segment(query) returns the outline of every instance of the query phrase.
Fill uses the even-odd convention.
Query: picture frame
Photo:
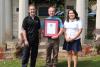
[[[44,36],[51,37],[58,34],[58,20],[50,19],[45,19],[44,21],[45,25],[44,23],[45,27],[45,29],[44,32],[45,30]]]

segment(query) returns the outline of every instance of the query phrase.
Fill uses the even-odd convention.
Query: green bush
[[[88,17],[88,21],[87,26],[88,24],[87,31],[86,39],[93,39],[94,37],[93,31],[94,31],[96,23],[96,18],[94,17]]]

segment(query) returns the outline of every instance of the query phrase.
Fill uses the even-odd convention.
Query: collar
[[[51,19],[56,17],[55,16],[50,16],[47,18]]]
[[[33,17],[29,15],[30,18],[34,20],[36,16]]]
[[[73,22],[77,20],[75,19],[73,20],[69,19],[69,22]]]

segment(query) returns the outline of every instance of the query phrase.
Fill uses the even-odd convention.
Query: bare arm
[[[64,28],[64,36],[66,41],[69,42],[70,40],[71,39],[67,37],[67,35],[66,30],[68,29]]]
[[[58,34],[58,38],[61,34],[62,35],[64,29],[62,28],[60,28],[60,30]]]
[[[65,33],[66,29],[64,27],[64,36],[65,40],[67,37],[67,33]]]
[[[52,39],[55,39],[59,37],[60,35],[61,37],[61,33],[62,34],[64,29],[62,28],[60,28],[60,30],[58,34],[54,36],[52,36]]]
[[[24,41],[27,41],[26,32],[25,30],[22,30],[23,36]]]
[[[81,35],[79,34],[81,34],[83,29],[82,28],[80,29],[79,30],[74,38],[75,39]]]
[[[24,29],[22,30],[24,42],[27,47],[29,43],[28,42],[26,32]]]
[[[82,28],[77,31],[79,32],[77,32],[75,37],[70,40],[74,40],[78,37],[79,37],[82,32],[83,29]]]

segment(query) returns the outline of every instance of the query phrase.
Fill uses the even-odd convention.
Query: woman
[[[80,35],[82,31],[82,22],[81,22],[79,17],[78,16],[77,12],[75,10],[71,9],[68,11],[68,12],[66,20],[64,22],[64,31],[65,35],[64,33],[65,39],[65,40],[64,44],[63,49],[67,51],[67,55],[68,67],[71,67],[71,61],[73,58],[74,66],[75,67],[77,67],[78,53],[80,50],[81,52],[81,47],[80,38],[81,40]]]

